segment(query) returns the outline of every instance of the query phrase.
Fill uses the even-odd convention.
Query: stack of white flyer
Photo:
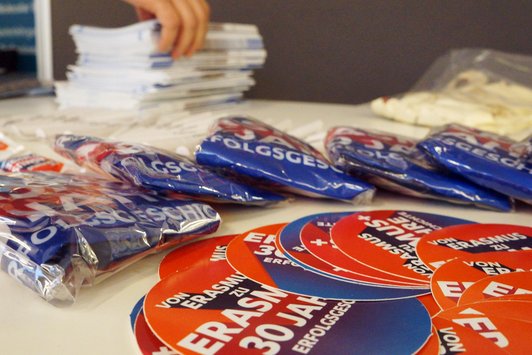
[[[78,55],[77,63],[68,67],[67,81],[56,83],[57,100],[62,108],[82,107],[105,108],[120,110],[144,110],[159,106],[172,107],[173,111],[207,109],[241,101],[244,92],[254,85],[253,72],[264,64],[266,56],[262,38],[255,25],[222,23],[211,23],[206,37],[204,48],[193,56],[174,60],[169,54],[157,52],[161,26],[155,19],[120,28],[103,28],[75,25],[70,28]]]

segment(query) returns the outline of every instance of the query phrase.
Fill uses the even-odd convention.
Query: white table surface
[[[137,354],[138,350],[130,329],[129,314],[134,304],[158,281],[157,272],[158,265],[163,255],[159,254],[147,257],[94,287],[82,289],[75,305],[65,308],[57,308],[48,304],[30,291],[21,286],[4,273],[0,273],[0,354]],[[532,207],[520,203],[515,213],[499,213],[434,201],[417,199],[379,191],[370,205],[356,207],[342,202],[313,200],[299,198],[288,206],[269,209],[235,206],[218,208],[224,222],[216,235],[239,233],[263,225],[290,221],[314,213],[354,210],[401,209],[435,213],[469,219],[479,222],[516,224],[532,226]],[[302,123],[322,119],[327,127],[338,125],[348,125],[379,129],[421,138],[428,130],[424,128],[409,126],[374,117],[366,106],[359,106],[272,101],[252,101],[242,107],[233,110],[251,115],[259,119],[283,118]],[[10,114],[40,113],[53,112],[56,108],[51,98],[24,98],[0,101],[0,117]]]

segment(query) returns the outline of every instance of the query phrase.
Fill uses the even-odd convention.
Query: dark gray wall
[[[257,23],[264,38],[269,55],[265,68],[256,73],[258,85],[249,93],[249,97],[290,100],[355,103],[367,101],[377,96],[405,91],[419,78],[435,58],[452,48],[469,47],[485,47],[532,55],[532,1],[521,0],[329,0],[210,0],[213,21]],[[134,20],[134,12],[118,0],[54,0],[54,30],[56,49],[61,55],[55,66],[57,74],[63,73],[65,63],[72,63],[75,58],[68,36],[65,31],[70,23],[80,23],[118,26]]]
[[[77,55],[75,52],[74,44],[68,32],[69,28],[72,24],[79,24],[112,27],[122,26],[133,23],[136,19],[136,15],[134,10],[131,6],[124,2],[119,0],[51,0],[53,49],[53,63],[54,77],[57,79],[64,79],[67,65],[75,63]]]

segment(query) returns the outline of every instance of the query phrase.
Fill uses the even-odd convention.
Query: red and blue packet
[[[211,135],[202,141],[195,153],[196,159],[199,164],[221,170],[255,183],[277,188],[281,190],[306,196],[335,199],[356,203],[366,203],[370,201],[376,189],[372,185],[348,175],[331,165],[324,156],[308,144],[277,129],[264,123],[247,117],[235,116],[220,118],[212,131]]]
[[[450,173],[428,162],[416,147],[417,141],[413,139],[385,132],[348,127],[334,127],[328,131],[325,143],[328,155],[338,168],[388,190],[400,192],[408,195],[425,198],[438,199],[460,204],[473,204],[479,207],[502,211],[510,211],[513,207],[511,199],[504,195],[477,185],[459,176]]]
[[[60,135],[56,137],[55,150],[60,154],[75,161],[78,165],[86,167],[94,171],[137,186],[158,191],[171,191],[207,201],[259,205],[267,205],[285,201],[285,197],[269,191],[247,185],[224,177],[204,167],[199,166],[183,156],[156,148],[144,145],[105,141],[94,137],[70,135]]]
[[[0,170],[7,172],[21,172],[40,171],[44,171],[61,172],[63,168],[64,164],[46,157],[30,153],[31,154],[16,155],[0,161]]]
[[[58,304],[73,302],[81,285],[89,285],[150,253],[216,231],[220,223],[220,218],[217,212],[205,203],[165,196],[124,184],[86,176],[49,173],[20,173],[0,176],[0,268],[51,303]]]
[[[502,136],[455,124],[443,126],[417,145],[430,159],[444,168],[482,186],[486,187],[527,203],[532,204],[532,158],[524,151],[520,153],[515,149],[517,142]]]

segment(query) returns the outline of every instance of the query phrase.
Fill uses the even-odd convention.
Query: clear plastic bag
[[[517,139],[522,139],[532,132],[532,56],[506,53],[487,49],[462,49],[453,50],[436,60],[409,92],[389,97],[381,97],[372,101],[371,106],[374,112],[385,117],[407,123],[429,126],[439,126],[451,123],[456,123],[504,135],[510,135]]]
[[[0,268],[50,303],[57,305],[73,303],[81,286],[92,285],[146,255],[215,231],[221,222],[217,212],[208,205],[197,201],[179,199],[171,195],[162,195],[120,183],[91,177],[50,173],[19,173],[0,176]]]
[[[157,148],[144,145],[103,140],[95,137],[72,135],[57,135],[54,150],[65,157],[73,160],[79,165],[101,174],[141,187],[158,191],[171,191],[211,202],[236,203],[250,205],[270,205],[285,201],[285,197],[266,190],[253,187],[224,177],[207,168],[198,165],[183,156]]]
[[[532,160],[530,156],[530,140],[525,140],[519,143],[506,137],[456,124],[452,124],[432,130],[431,134],[418,144],[418,148],[424,152],[429,159],[442,168],[461,176],[479,185],[509,196],[532,205]]]
[[[329,156],[337,168],[359,177],[363,178],[379,187],[416,197],[438,199],[460,204],[473,204],[478,207],[502,211],[510,211],[514,208],[512,201],[506,196],[482,187],[438,167],[427,160],[416,146],[417,140],[399,135],[372,130],[341,126],[329,129],[325,144]]]
[[[238,116],[228,116],[219,119],[213,128],[211,135],[204,139],[196,149],[195,156],[198,164],[221,170],[228,174],[233,174],[244,180],[250,181],[271,188],[275,187],[280,190],[309,197],[334,199],[349,202],[355,204],[362,204],[370,202],[375,192],[375,186],[351,176],[337,169],[329,163],[323,155],[307,143],[260,121],[248,117]]]

